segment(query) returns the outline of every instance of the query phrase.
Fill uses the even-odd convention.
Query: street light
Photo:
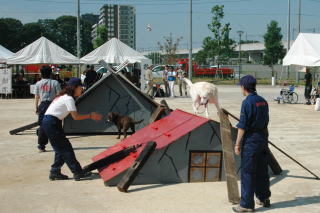
[[[240,81],[241,67],[241,37],[244,32],[239,30],[238,32],[237,30],[237,32],[239,36],[239,44],[238,47],[239,45],[238,53],[239,51],[238,58],[239,67],[238,70],[239,79]]]
[[[78,68],[77,77],[80,77],[80,55],[81,57],[80,52],[80,0],[77,0],[77,56],[79,60]]]
[[[193,70],[192,61],[192,0],[188,0],[190,1],[189,9],[190,11],[189,18],[189,60],[188,77],[191,81],[192,79],[192,68]]]

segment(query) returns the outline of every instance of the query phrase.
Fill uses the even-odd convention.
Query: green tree
[[[41,26],[43,31],[41,35],[56,43],[57,37],[56,24],[54,19],[42,19],[38,20],[38,22]]]
[[[162,56],[161,53],[157,52],[153,52],[149,53],[146,57],[152,60],[152,64],[161,64],[162,60]]]
[[[19,39],[23,39],[19,36],[22,30],[23,26],[23,24],[19,20],[11,18],[0,18],[0,44],[7,48],[13,52],[15,52],[21,49],[21,45],[22,41]]]
[[[231,30],[230,23],[223,24],[222,21],[224,17],[223,5],[215,5],[211,10],[212,15],[211,22],[208,26],[209,29],[212,33],[212,37],[206,37],[203,42],[203,48],[204,52],[201,53],[202,58],[204,58],[206,53],[206,58],[214,58],[219,68],[220,63],[225,63],[231,57],[235,47],[235,43],[231,38],[230,40],[229,34]]]
[[[76,46],[77,40],[76,34],[77,28],[76,29],[77,24],[77,20],[76,17],[72,16],[59,16],[55,21],[55,30],[56,38],[55,42],[61,47],[62,47],[69,52],[75,55],[77,54]]]
[[[175,39],[173,37],[171,32],[169,36],[164,36],[164,42],[162,45],[159,41],[158,44],[158,45],[160,49],[164,54],[164,63],[169,64],[175,64],[176,60],[176,51],[178,50],[179,44],[183,37],[179,37]]]
[[[81,19],[81,26],[80,30],[81,36],[81,56],[83,56],[87,54],[93,50],[92,38],[91,35],[92,27],[91,23],[83,19]]]
[[[200,50],[195,56],[195,61],[199,64],[205,64],[207,60],[207,54],[205,50]]]
[[[44,30],[40,24],[36,22],[37,23],[28,23],[24,25],[23,26],[23,27],[20,34],[18,35],[22,38],[19,39],[24,42],[21,43],[21,48],[22,48],[33,42],[41,37],[44,31]]]
[[[97,29],[97,37],[94,42],[94,48],[97,48],[105,43],[108,39],[108,34],[107,27],[105,26],[98,26]]]
[[[274,77],[274,71],[273,66],[276,64],[284,57],[285,53],[284,48],[282,44],[282,38],[281,29],[276,21],[271,21],[268,25],[266,34],[264,35],[265,49],[264,60],[264,64],[270,66],[270,67],[272,71],[272,77]]]

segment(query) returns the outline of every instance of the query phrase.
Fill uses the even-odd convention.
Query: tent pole
[[[80,0],[77,0],[77,56],[79,61],[77,73],[77,77],[80,77]]]

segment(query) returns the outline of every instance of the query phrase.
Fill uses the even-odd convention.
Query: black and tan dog
[[[124,138],[128,137],[127,136],[127,131],[130,127],[133,133],[135,133],[135,125],[140,123],[144,120],[143,119],[139,121],[134,121],[131,117],[127,116],[120,115],[119,113],[113,112],[109,112],[108,115],[108,122],[112,122],[113,123],[117,126],[118,130],[118,135],[117,139],[120,139],[121,134],[121,130],[122,130],[124,134]]]

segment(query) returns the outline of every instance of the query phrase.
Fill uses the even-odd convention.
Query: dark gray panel
[[[112,123],[108,123],[106,115],[110,112],[115,112],[132,117],[134,120],[138,121],[143,119],[144,121],[136,126],[136,130],[140,129],[149,124],[149,120],[157,105],[144,96],[142,93],[134,88],[124,80],[115,75],[109,75],[88,91],[76,102],[77,109],[80,114],[86,114],[94,111],[105,115],[103,121],[97,122],[91,120],[75,121],[69,115],[64,122],[64,129],[67,134],[77,133],[81,134],[94,133],[117,133],[117,128]],[[131,89],[129,94],[127,89]]]
[[[174,183],[189,182],[189,165],[190,151],[221,151],[220,132],[220,127],[218,122],[210,121],[195,129],[174,142],[170,145],[160,150],[156,150],[144,166],[135,180],[133,184],[153,184]],[[191,174],[194,180],[201,179],[208,181],[215,181],[219,180],[219,172],[221,172],[221,180],[225,180],[223,164],[222,162],[221,170],[212,167],[202,174],[199,169],[193,169],[195,174]],[[108,185],[117,185],[122,175],[120,175],[107,182]],[[236,156],[236,168],[239,168],[240,164],[240,158]],[[236,128],[232,132],[232,137],[234,141],[236,137]],[[213,157],[212,164],[217,163],[217,161]]]

